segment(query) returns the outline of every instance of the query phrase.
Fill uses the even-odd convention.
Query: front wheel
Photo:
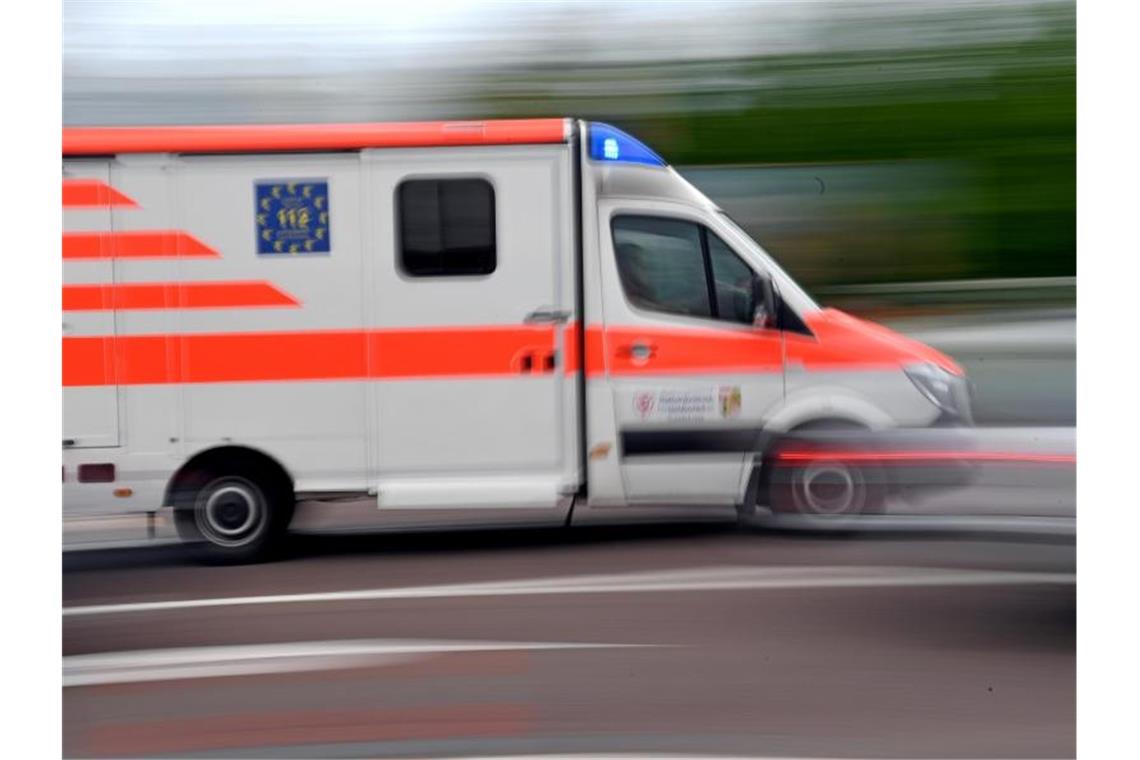
[[[175,524],[182,539],[195,545],[204,560],[221,563],[242,563],[265,559],[279,544],[291,513],[290,494],[271,478],[255,473],[227,474],[200,472],[187,479],[176,496]]]
[[[826,520],[882,512],[885,502],[885,492],[879,471],[875,468],[863,467],[832,459],[820,459],[794,465],[774,463],[775,469],[771,475],[769,485],[769,503],[773,513],[798,515]]]

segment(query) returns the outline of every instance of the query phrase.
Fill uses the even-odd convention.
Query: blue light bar
[[[656,166],[667,166],[666,162],[655,152],[637,139],[611,125],[599,122],[590,122],[589,127],[588,144],[589,156],[592,160],[634,163]]]

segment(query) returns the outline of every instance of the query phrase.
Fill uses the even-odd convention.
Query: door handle
[[[571,311],[559,310],[547,307],[541,307],[525,315],[523,322],[529,324],[538,324],[542,323],[561,324],[567,322],[571,316]]]
[[[635,362],[645,362],[655,357],[657,350],[656,345],[641,341],[637,341],[633,343],[619,346],[617,353],[619,357],[629,359]]]
[[[557,351],[549,349],[528,349],[517,355],[512,365],[517,367],[522,374],[549,374],[554,372],[558,363],[558,356]]]

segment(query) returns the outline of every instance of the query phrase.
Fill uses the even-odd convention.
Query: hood
[[[964,371],[952,358],[933,348],[880,325],[857,318],[833,308],[828,308],[805,315],[805,322],[815,335],[815,341],[806,336],[788,341],[788,356],[806,364],[887,365],[901,366],[919,362],[930,362],[955,375],[964,376]]]

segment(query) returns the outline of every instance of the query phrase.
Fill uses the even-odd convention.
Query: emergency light
[[[654,166],[667,166],[666,162],[656,153],[642,142],[617,128],[601,122],[591,122],[589,126],[588,151],[591,159],[597,161],[608,161],[644,164]]]

